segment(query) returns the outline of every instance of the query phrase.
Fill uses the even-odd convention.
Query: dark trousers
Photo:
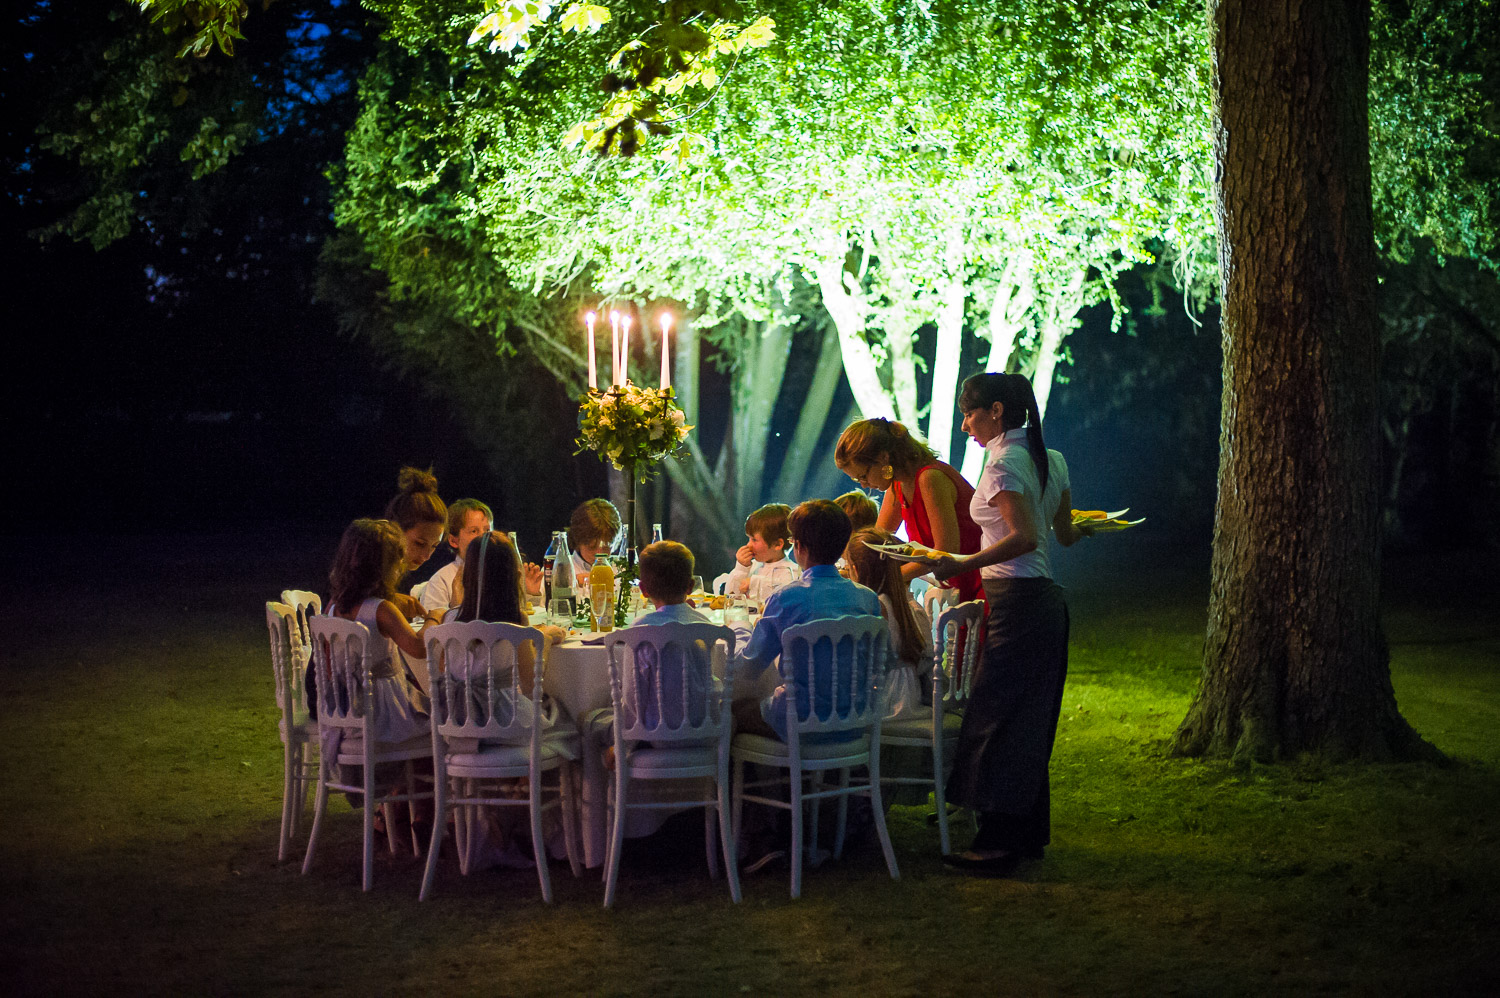
[[[1067,667],[1068,609],[1061,590],[1050,578],[986,580],[988,612],[985,648],[965,713],[955,753],[954,768],[947,785],[947,800],[981,813],[981,829],[974,848],[1033,852],[1050,842],[1050,793],[1048,767],[1055,739]]]

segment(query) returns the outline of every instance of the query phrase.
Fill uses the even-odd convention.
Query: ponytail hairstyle
[[[855,463],[874,464],[876,457],[883,453],[887,455],[890,463],[897,472],[911,474],[938,459],[936,453],[926,444],[913,436],[904,424],[882,417],[856,421],[844,430],[836,446],[835,463],[842,470]]]
[[[902,662],[913,662],[922,656],[923,646],[916,618],[911,609],[908,585],[902,576],[899,563],[870,548],[871,544],[894,544],[900,541],[894,534],[871,527],[856,531],[850,539],[844,553],[853,580],[888,598],[898,646],[895,650]]]
[[[1001,423],[1004,430],[1010,430],[1025,426],[1027,431],[1027,446],[1037,472],[1042,492],[1045,493],[1048,480],[1049,464],[1042,428],[1041,418],[1031,383],[1025,376],[1018,373],[983,373],[968,378],[964,383],[958,402],[960,410],[966,413],[978,409],[987,409],[998,401],[1003,405]]]
[[[448,509],[437,494],[437,480],[430,470],[424,471],[408,466],[402,468],[398,475],[398,493],[388,504],[385,511],[385,519],[394,521],[403,533],[422,523],[438,523],[446,528],[448,521]]]
[[[527,621],[523,610],[522,583],[519,560],[514,548],[502,532],[492,531],[482,535],[470,544],[471,556],[465,559],[462,578],[464,597],[455,617],[458,621],[477,621],[511,623],[525,625]]]

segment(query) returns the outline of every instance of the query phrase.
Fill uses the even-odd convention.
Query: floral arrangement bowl
[[[674,389],[641,387],[629,382],[601,391],[591,390],[580,399],[578,454],[590,449],[619,470],[633,469],[636,478],[646,482],[657,464],[677,451],[693,427],[687,424],[683,411],[676,407]]]

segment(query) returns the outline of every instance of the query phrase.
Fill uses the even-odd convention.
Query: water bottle
[[[651,541],[653,544],[661,541],[664,539],[663,534],[662,525],[656,522],[653,526]]]
[[[554,538],[554,543],[559,549],[554,553],[551,571],[551,591],[548,606],[549,611],[554,617],[561,618],[565,616],[570,620],[576,611],[576,604],[574,598],[574,576],[572,559],[567,544],[566,532],[558,531]]]
[[[543,568],[543,588],[544,606],[550,613],[550,603],[552,596],[553,575],[556,563],[559,559],[571,566],[571,557],[568,549],[566,531],[554,531],[551,542],[544,555]]]

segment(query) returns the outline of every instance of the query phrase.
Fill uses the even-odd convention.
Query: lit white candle
[[[621,384],[628,384],[628,374],[629,335],[631,323],[631,318],[628,314],[622,317],[621,375]]]
[[[591,311],[586,314],[585,319],[587,330],[588,377],[590,390],[597,390],[597,382],[594,327],[596,318],[595,313]]]
[[[621,385],[620,342],[620,313],[616,310],[612,310],[610,314],[612,329],[612,385]]]
[[[669,332],[672,320],[671,313],[663,313],[660,319],[662,331],[662,342],[660,387],[664,390],[670,387],[669,346]]]

